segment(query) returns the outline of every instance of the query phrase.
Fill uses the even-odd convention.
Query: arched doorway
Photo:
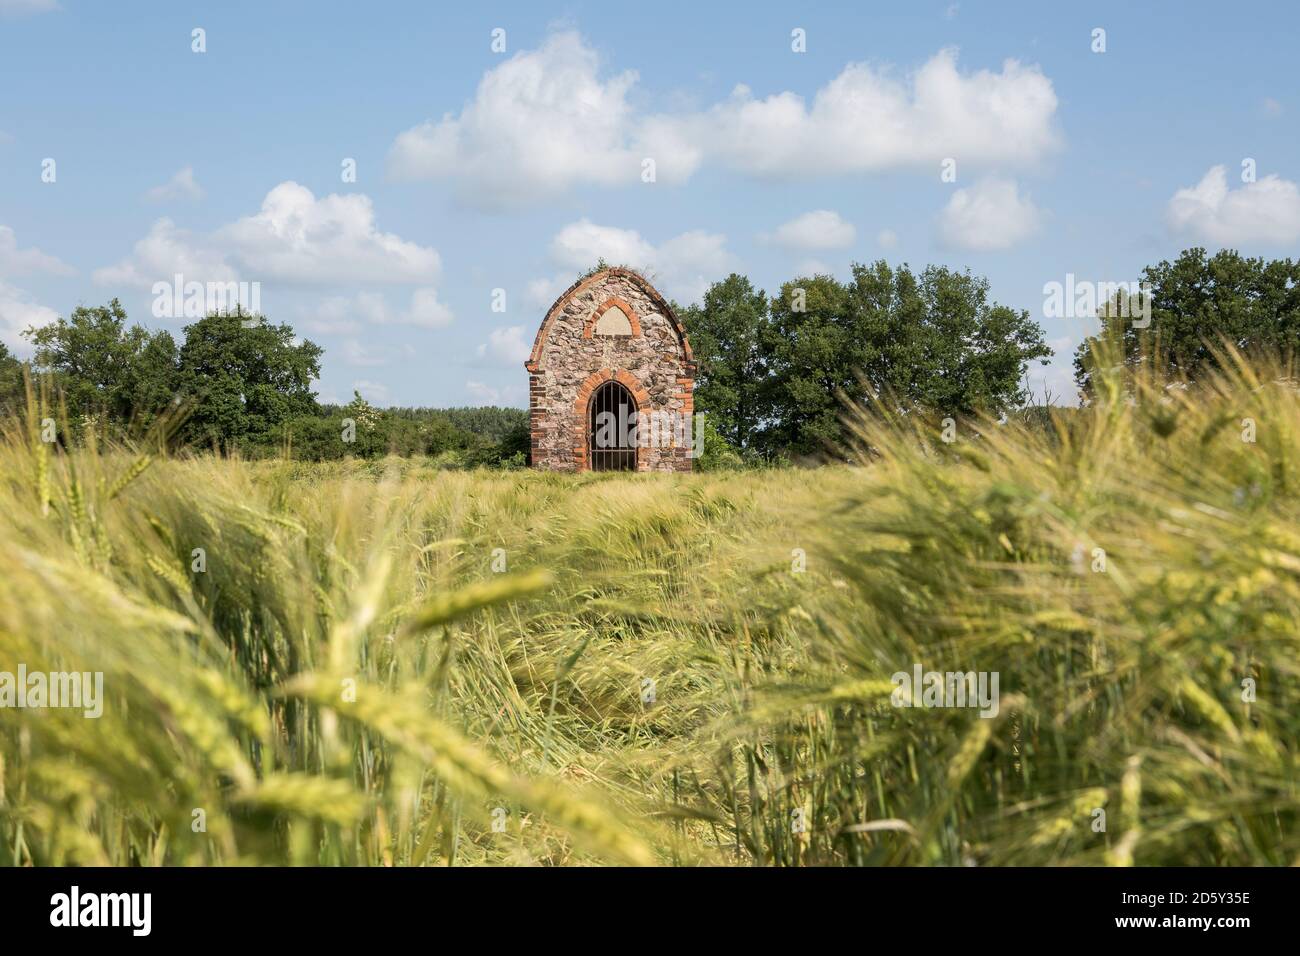
[[[637,443],[636,439],[637,405],[632,393],[618,381],[611,380],[603,383],[593,393],[589,406],[587,443],[590,469],[594,471],[637,470]]]

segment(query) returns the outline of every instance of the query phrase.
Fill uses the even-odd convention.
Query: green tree
[[[275,442],[281,424],[292,418],[318,412],[312,383],[319,375],[320,347],[308,340],[296,341],[291,326],[269,323],[262,317],[236,313],[212,314],[185,328],[185,340],[179,355],[179,388],[193,403],[191,413],[184,426],[181,437],[194,444],[229,450],[244,443],[269,444]]]
[[[762,427],[756,444],[768,455],[789,451],[797,454],[811,454],[843,439],[841,393],[854,394],[857,390],[855,353],[862,351],[853,343],[848,290],[831,276],[821,275],[788,281],[770,303],[770,320],[759,336],[767,375],[756,387],[763,400]]]
[[[383,455],[389,448],[388,434],[383,417],[359,392],[354,390],[353,400],[343,408],[343,419],[352,423],[352,440],[346,443],[345,453],[364,458],[371,458]]]
[[[496,444],[496,457],[501,464],[523,467],[529,462],[531,454],[531,429],[525,420],[512,427]]]
[[[274,431],[273,437],[280,451],[288,451],[293,459],[315,461],[341,459],[349,446],[342,441],[343,428],[342,415],[336,411],[328,415],[316,414],[295,416],[281,423]]]
[[[702,433],[702,447],[696,449],[697,455],[693,463],[693,469],[699,471],[719,471],[741,469],[745,463],[743,456],[726,439],[717,429],[714,418],[705,417]]]
[[[675,309],[685,326],[698,367],[695,389],[695,410],[701,412],[727,443],[736,448],[751,447],[763,423],[764,409],[763,383],[766,376],[766,358],[760,338],[769,320],[767,296],[762,290],[755,290],[747,278],[734,273],[707,289],[701,305]]]
[[[1027,313],[989,302],[987,279],[933,265],[917,276],[907,265],[895,268],[880,260],[871,265],[854,264],[849,284],[824,275],[788,281],[771,303],[770,322],[762,337],[768,375],[758,391],[769,396],[763,440],[769,454],[784,449],[803,455],[846,444],[848,435],[843,423],[843,399],[868,408],[873,398],[898,408],[920,407],[954,416],[1004,413],[1027,400],[1022,381],[1028,363],[1051,355],[1042,330]]]
[[[23,364],[12,355],[4,343],[0,341],[0,414],[9,414],[24,408],[25,394],[22,370]]]
[[[1210,257],[1202,247],[1184,250],[1173,263],[1166,260],[1143,270],[1143,282],[1149,289],[1150,326],[1134,305],[1118,297],[1099,310],[1100,332],[1079,345],[1074,358],[1075,379],[1086,394],[1090,393],[1101,340],[1111,343],[1107,353],[1130,367],[1149,359],[1159,362],[1159,370],[1172,377],[1182,375],[1193,381],[1206,370],[1218,367],[1213,351],[1226,340],[1244,352],[1269,351],[1290,355],[1300,346],[1300,260],[1245,258],[1233,250],[1222,250]]]
[[[67,318],[23,332],[35,347],[34,365],[37,372],[53,374],[71,415],[105,415],[117,423],[148,423],[175,400],[177,385],[177,350],[171,334],[127,325],[127,315],[119,300],[114,299],[105,306],[79,307]]]
[[[171,334],[164,329],[150,333],[134,326],[129,334],[133,341],[143,340],[134,353],[121,387],[122,399],[128,403],[134,415],[151,419],[176,402],[179,379],[179,350]]]
[[[1041,329],[1027,313],[988,301],[988,279],[932,265],[916,277],[906,265],[893,269],[880,260],[870,266],[854,265],[850,292],[855,362],[861,367],[873,391],[904,406],[919,406],[952,415],[969,415],[979,412],[1001,414],[1026,402],[1023,378],[1028,362],[1051,356]]]
[[[442,419],[462,432],[466,432],[499,442],[508,435],[516,435],[521,425],[526,428],[529,420],[528,411],[516,408],[493,406],[458,407],[436,410],[420,410],[422,414]]]

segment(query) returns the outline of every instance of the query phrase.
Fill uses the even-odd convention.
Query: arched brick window
[[[617,297],[612,297],[605,300],[591,312],[585,323],[583,333],[584,339],[591,339],[594,335],[631,336],[638,336],[642,334],[640,321],[635,309],[626,301]]]
[[[609,335],[614,336],[629,336],[633,335],[630,321],[622,309],[616,306],[610,306],[598,319],[593,332],[597,336]]]
[[[598,386],[592,394],[588,415],[588,466],[592,471],[637,470],[638,460],[636,433],[638,406],[631,392],[620,381],[610,380]]]

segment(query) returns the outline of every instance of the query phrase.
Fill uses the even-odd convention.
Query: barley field
[[[1244,367],[1191,391],[1142,380],[1131,396],[1104,382],[1093,406],[1023,421],[958,423],[953,443],[940,442],[938,422],[863,417],[856,464],[671,476],[440,470],[416,459],[320,464],[222,459],[41,439],[40,423],[58,404],[37,394],[0,445],[0,670],[103,672],[102,712],[0,707],[0,863],[135,865],[1271,865],[1300,863],[1297,745],[1300,717],[1300,398],[1281,371]],[[892,674],[915,667],[1000,675],[999,711],[894,706]]]

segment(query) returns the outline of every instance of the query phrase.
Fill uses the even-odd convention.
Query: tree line
[[[711,285],[700,303],[677,308],[698,361],[695,407],[707,417],[704,465],[800,459],[847,446],[846,407],[901,411],[923,409],[957,417],[1032,412],[1025,371],[1050,356],[1043,330],[1027,313],[990,300],[987,279],[937,265],[920,270],[879,262],[853,265],[847,282],[820,274],[788,280],[771,297],[737,273]],[[320,404],[312,387],[320,372],[321,347],[260,315],[212,313],[185,327],[179,344],[170,332],[131,325],[119,301],[76,309],[67,317],[24,333],[34,346],[33,371],[52,377],[73,423],[134,437],[174,418],[171,440],[187,446],[254,456],[281,455],[310,459],[390,454],[438,456],[449,464],[524,464],[528,450],[527,412],[511,408],[374,408],[357,393],[347,405]],[[1192,249],[1142,270],[1145,304],[1142,322],[1118,297],[1099,310],[1099,332],[1081,342],[1074,356],[1075,380],[1084,401],[1090,400],[1099,363],[1154,364],[1159,372],[1193,381],[1218,364],[1222,344],[1289,358],[1300,344],[1300,260],[1247,258],[1232,250]],[[23,399],[23,366],[0,343],[0,405],[21,406]]]
[[[1142,283],[1147,289],[1146,313],[1139,322],[1133,320],[1134,309],[1115,299],[1099,312],[1100,331],[1077,347],[1074,358],[1075,379],[1085,400],[1091,397],[1095,378],[1102,362],[1118,362],[1131,369],[1147,364],[1169,379],[1184,379],[1193,384],[1207,372],[1218,368],[1224,345],[1230,345],[1247,356],[1257,355],[1289,362],[1300,346],[1300,260],[1247,258],[1232,250],[1221,250],[1212,256],[1200,247],[1184,251],[1173,261],[1162,261],[1143,270]]]
[[[918,273],[880,261],[870,265],[854,264],[847,283],[822,274],[785,282],[772,298],[736,273],[710,287],[700,304],[679,310],[700,366],[695,407],[709,415],[725,440],[744,454],[766,458],[811,455],[846,446],[848,436],[844,420],[845,403],[869,407],[876,400],[898,407],[922,406],[959,415],[1006,411],[1029,399],[1022,380],[1029,362],[1051,356],[1043,331],[1027,313],[989,301],[987,279],[933,265]]]
[[[351,456],[367,458],[388,454],[434,456],[449,465],[523,465],[528,446],[527,413],[514,408],[376,409],[357,393],[348,405],[319,404],[312,385],[319,376],[322,348],[308,339],[299,340],[290,326],[241,312],[210,314],[185,327],[179,344],[170,332],[130,325],[124,308],[116,298],[105,306],[79,307],[67,317],[24,333],[34,346],[33,372],[51,377],[73,433],[89,428],[116,438],[139,439],[161,427],[172,444],[260,458],[272,455],[318,460]],[[25,401],[22,367],[0,344],[0,403],[16,409]]]
[[[817,454],[845,447],[849,439],[844,410],[852,405],[867,411],[920,409],[951,416],[1022,414],[1028,421],[1045,421],[1026,385],[1026,370],[1051,355],[1041,327],[1024,311],[990,301],[988,280],[937,265],[918,272],[880,262],[853,265],[846,283],[822,274],[789,280],[771,297],[736,273],[710,287],[700,304],[679,309],[699,364],[695,408],[706,413],[725,441],[745,457],[766,459]],[[1164,376],[1192,381],[1216,367],[1225,341],[1244,353],[1260,352],[1286,359],[1300,347],[1300,260],[1247,258],[1230,249],[1210,255],[1201,247],[1141,270],[1147,314],[1134,322],[1132,304],[1117,297],[1098,310],[1099,331],[1083,340],[1074,354],[1075,383],[1084,402],[1091,400],[1098,365],[1120,355],[1127,366],[1148,365]]]

